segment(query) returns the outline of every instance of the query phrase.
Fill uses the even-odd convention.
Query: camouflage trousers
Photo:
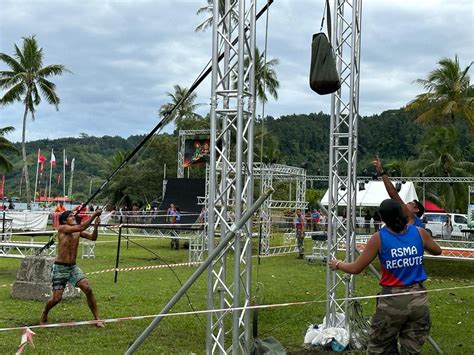
[[[431,321],[426,292],[417,294],[378,298],[377,301],[376,311],[371,320],[370,338],[368,348],[368,354],[397,354],[396,341],[398,337],[400,344],[402,354],[419,354],[429,334],[431,326]],[[381,294],[391,294],[425,290],[421,283],[408,286],[392,287],[383,287]]]
[[[304,230],[297,229],[296,232],[297,246],[299,255],[302,256],[304,255],[304,239],[305,235]]]

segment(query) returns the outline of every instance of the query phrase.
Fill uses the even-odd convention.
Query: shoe
[[[300,254],[298,257],[298,259],[303,259],[304,258],[304,254]]]

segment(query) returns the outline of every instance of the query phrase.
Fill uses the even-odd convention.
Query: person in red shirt
[[[53,227],[58,228],[59,226],[59,216],[62,212],[66,211],[63,201],[60,201],[56,207],[55,207],[53,215]]]

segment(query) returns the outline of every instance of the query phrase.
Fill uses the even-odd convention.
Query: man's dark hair
[[[59,224],[61,225],[65,224],[67,219],[69,216],[69,215],[73,214],[73,212],[69,210],[61,213],[59,217]]]
[[[422,217],[425,212],[425,209],[422,203],[421,203],[417,200],[413,200],[413,201],[416,205],[418,209],[418,213],[417,211],[416,214],[418,217]]]
[[[403,213],[401,205],[396,201],[392,199],[385,199],[380,205],[379,210],[379,214],[382,220],[389,228],[398,233],[403,231],[408,221],[406,217]]]

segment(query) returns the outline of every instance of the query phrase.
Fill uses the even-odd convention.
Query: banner
[[[184,156],[183,167],[188,167],[192,165],[204,165],[206,161],[204,156],[208,156],[210,147],[209,138],[203,138],[201,139],[197,138],[192,139],[187,139],[185,142],[185,152]]]

